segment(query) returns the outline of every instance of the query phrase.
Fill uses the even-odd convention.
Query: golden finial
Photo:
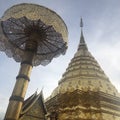
[[[81,29],[83,26],[83,21],[81,17],[80,24]]]
[[[83,32],[82,27],[83,29],[83,23],[82,16],[80,20],[81,33],[80,39],[80,43],[78,47],[78,50],[85,49],[83,50],[88,50],[87,46],[84,39]]]

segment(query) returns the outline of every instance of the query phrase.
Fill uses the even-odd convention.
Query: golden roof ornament
[[[88,49],[84,39],[83,32],[83,28],[82,30],[83,26],[83,22],[82,17],[80,22],[81,32],[80,41],[79,45],[78,50],[82,49],[86,49],[87,50]]]
[[[81,30],[83,27],[83,21],[81,17],[80,24]]]

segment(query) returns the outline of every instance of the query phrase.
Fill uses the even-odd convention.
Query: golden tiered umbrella
[[[53,11],[45,7],[38,5],[25,3],[23,4],[19,4],[12,7],[6,11],[0,21],[0,50],[5,52],[6,53],[8,57],[13,57],[16,62],[21,62],[21,67],[18,75],[16,78],[16,82],[8,107],[5,117],[5,120],[16,120],[20,117],[19,116],[24,99],[28,84],[29,83],[31,70],[33,66],[41,65],[45,65],[49,63],[53,58],[58,56],[61,54],[65,54],[67,47],[67,43],[68,33],[67,28],[63,20]]]

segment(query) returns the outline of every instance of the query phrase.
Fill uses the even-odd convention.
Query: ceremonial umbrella
[[[51,62],[51,60],[55,57],[59,56],[61,54],[65,54],[67,47],[67,43],[68,33],[67,28],[64,22],[59,15],[58,15],[53,11],[45,7],[39,5],[33,4],[25,3],[23,4],[19,4],[12,7],[5,12],[3,16],[0,20],[0,50],[5,52],[8,57],[13,57],[16,62],[21,62],[21,67],[18,75],[16,78],[16,82],[8,107],[5,117],[5,120],[17,120],[19,117],[22,106],[29,81],[30,81],[30,74],[33,66],[42,65],[46,65]]]

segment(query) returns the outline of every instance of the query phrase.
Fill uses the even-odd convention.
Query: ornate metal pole
[[[26,92],[28,86],[29,78],[32,68],[32,66],[28,64],[24,63],[22,65],[21,63],[21,68],[18,76],[17,77],[16,83],[11,97],[10,98],[9,104],[7,110],[5,117],[5,120],[17,120],[19,117],[20,112],[22,107],[22,103],[23,103]]]
[[[21,62],[21,67],[18,75],[16,78],[16,83],[11,96],[10,99],[7,111],[5,116],[5,120],[18,120],[19,118],[20,113],[22,109],[22,106],[27,89],[30,78],[31,71],[33,66],[35,66],[40,65],[38,64],[44,65],[48,64],[53,58],[61,54],[65,54],[65,52],[67,48],[67,28],[65,24],[61,18],[54,12],[45,7],[33,4],[29,4],[25,3],[27,4],[20,4],[12,7],[6,11],[0,22],[0,50],[5,51],[5,52],[9,57],[13,57],[17,62]]]
[[[36,51],[35,49],[37,48],[36,44],[32,43],[28,43],[27,45],[26,43],[26,50],[25,54],[24,59],[21,64],[21,66],[18,76],[16,78],[16,82],[11,98],[10,96],[10,100],[7,110],[5,117],[5,120],[16,120],[20,117],[19,116],[22,106],[22,102],[23,104],[24,99],[28,86],[28,84],[30,80],[30,76],[32,68],[33,67],[32,62],[34,55]]]

